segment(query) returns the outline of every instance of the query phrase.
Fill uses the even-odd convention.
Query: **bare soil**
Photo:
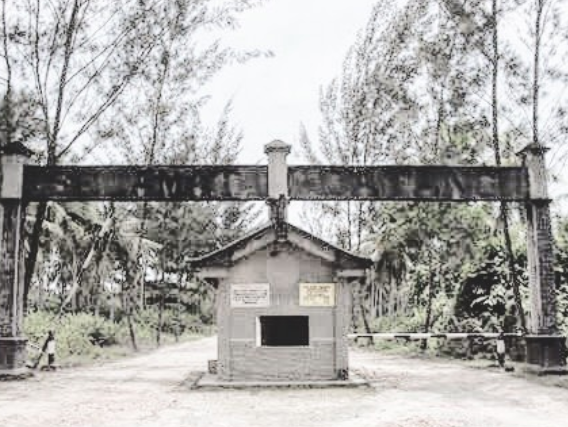
[[[351,368],[369,379],[372,387],[352,389],[264,389],[208,391],[192,390],[188,386],[199,371],[205,371],[208,359],[215,358],[215,338],[206,339],[171,346],[140,356],[96,366],[65,369],[54,372],[38,372],[34,378],[25,381],[0,383],[0,427],[62,426],[83,427],[120,427],[173,426],[208,427],[224,426],[237,427],[269,426],[302,427],[354,426],[393,427],[549,427],[568,426],[568,390],[544,385],[495,370],[481,370],[446,361],[421,360],[352,349],[351,354]]]

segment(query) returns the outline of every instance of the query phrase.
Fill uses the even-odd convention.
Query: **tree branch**
[[[66,85],[67,74],[72,52],[73,54],[72,43],[76,27],[77,14],[78,14],[80,5],[79,4],[80,0],[74,0],[68,27],[66,31],[65,48],[61,75],[59,81],[59,86],[58,97],[56,105],[56,111],[53,128],[52,137],[48,144],[47,163],[51,165],[55,163],[57,159],[56,152],[56,145],[61,123],[61,117]]]

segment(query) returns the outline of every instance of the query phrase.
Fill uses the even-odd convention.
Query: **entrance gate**
[[[525,203],[527,211],[527,248],[531,305],[530,333],[527,337],[527,362],[547,368],[564,366],[563,339],[557,327],[549,196],[547,190],[544,159],[545,147],[531,144],[519,153],[523,164],[518,167],[441,166],[287,166],[286,158],[291,146],[275,140],[265,148],[269,157],[268,166],[36,166],[27,164],[31,152],[19,142],[2,147],[0,157],[0,375],[20,375],[25,369],[26,340],[22,333],[23,308],[24,253],[22,231],[26,205],[30,202],[47,201],[242,201],[265,200],[269,202],[278,235],[287,232],[279,228],[285,217],[285,207],[289,200],[317,201],[332,200],[355,200],[448,201],[459,202],[482,201],[504,201]]]

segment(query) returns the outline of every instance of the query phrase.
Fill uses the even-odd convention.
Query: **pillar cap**
[[[533,142],[524,147],[524,148],[517,153],[518,156],[525,157],[528,153],[533,154],[543,155],[548,151],[551,149],[539,143],[535,143]]]
[[[29,159],[35,153],[25,146],[22,142],[18,140],[5,145],[2,147],[0,147],[0,154],[7,156],[23,156]]]
[[[264,150],[266,154],[269,154],[273,152],[283,152],[287,154],[291,153],[291,145],[284,142],[280,140],[273,140],[273,141],[269,143],[264,146]]]

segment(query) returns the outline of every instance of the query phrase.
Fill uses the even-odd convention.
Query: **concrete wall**
[[[259,250],[232,267],[227,278],[220,282],[217,299],[219,341],[218,368],[220,377],[224,379],[286,380],[303,379],[337,379],[338,370],[347,368],[347,345],[346,336],[349,320],[350,291],[342,284],[336,283],[336,307],[299,307],[299,282],[334,282],[335,273],[331,264],[288,244],[274,256],[267,249]],[[256,317],[265,315],[309,315],[310,345],[305,347],[263,347],[257,345],[257,335]],[[270,307],[230,308],[230,285],[238,283],[270,283]]]

